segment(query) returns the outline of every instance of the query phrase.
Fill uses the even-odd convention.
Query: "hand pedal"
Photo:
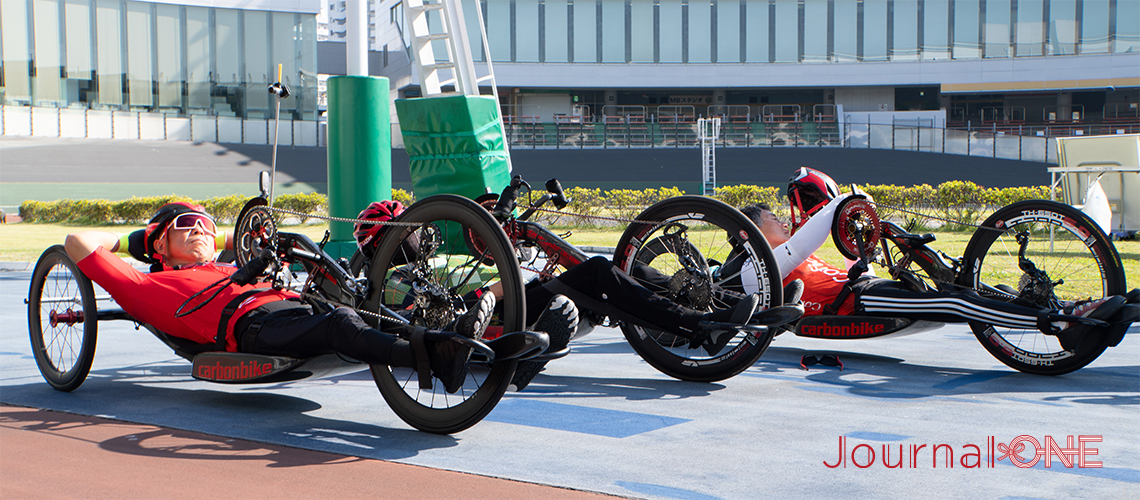
[[[770,327],[780,326],[797,320],[802,317],[805,311],[803,304],[796,304],[792,305],[784,305],[764,310],[752,316],[750,323],[756,323]]]
[[[494,359],[498,360],[507,359],[526,359],[541,355],[549,348],[549,336],[543,332],[520,331],[503,335],[486,343],[494,352]]]

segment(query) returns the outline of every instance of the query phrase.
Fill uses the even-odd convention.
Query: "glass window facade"
[[[1140,0],[482,0],[494,60],[517,62],[642,63],[783,63],[864,62],[1029,57],[1033,56],[1115,53],[1140,50]]]
[[[768,0],[746,0],[744,4],[745,30],[745,46],[746,50],[745,61],[752,63],[765,63],[770,62],[770,49],[771,29],[769,12],[770,8]]]
[[[0,5],[0,100],[4,105],[28,105],[265,118],[272,118],[266,86],[278,79],[278,66],[294,97],[281,101],[283,119],[317,119],[316,16],[312,14],[255,11],[121,0],[4,0]]]

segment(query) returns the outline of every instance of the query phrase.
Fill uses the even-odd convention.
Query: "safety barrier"
[[[979,126],[966,122],[939,127],[929,120],[898,120],[890,124],[852,123],[850,119],[837,121],[832,108],[818,108],[794,121],[767,121],[763,115],[748,115],[726,106],[717,113],[723,120],[717,148],[808,147],[863,148],[931,152],[1046,162],[1056,162],[1055,137],[1062,137],[1140,133],[1140,122],[1131,108],[1116,110],[1100,123],[1057,123],[1034,126],[993,120]],[[272,144],[273,120],[199,115],[185,116],[144,112],[0,106],[0,135],[75,138],[192,141],[251,144]],[[542,122],[538,113],[526,116],[504,115],[504,125],[511,149],[616,148],[697,148],[697,116],[686,106],[666,107],[667,114],[652,114],[638,106],[625,106],[603,115],[556,115],[553,122]],[[278,144],[294,146],[324,146],[326,133],[324,121],[281,120]],[[394,147],[402,147],[398,123],[393,125]],[[995,118],[1007,110],[992,111]],[[1065,109],[1066,116],[1073,117],[1072,109]]]
[[[0,106],[0,135],[72,138],[185,141],[272,145],[275,120],[201,115],[186,115],[129,111],[13,106]],[[278,130],[278,144],[285,146],[324,146],[324,122],[296,120],[281,120]]]

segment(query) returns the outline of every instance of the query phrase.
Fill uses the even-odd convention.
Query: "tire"
[[[707,286],[709,296],[696,287],[685,296],[662,289],[639,278],[634,264],[646,265],[673,279],[686,272],[679,264],[678,248],[696,250],[693,258],[703,266],[711,261],[724,262],[734,247],[726,236],[731,234],[737,242],[735,249],[745,253],[753,265],[749,277],[759,283],[760,309],[782,305],[782,288],[779,270],[767,241],[749,218],[734,208],[715,199],[699,196],[682,196],[662,201],[645,210],[636,219],[655,223],[631,223],[616,246],[614,264],[660,294],[681,305],[703,311],[731,307],[745,292],[738,280],[714,278]],[[749,334],[738,331],[726,347],[714,356],[709,356],[703,348],[689,349],[687,339],[665,332],[623,322],[622,331],[636,352],[651,365],[663,373],[681,380],[703,382],[714,382],[735,376],[749,367],[765,352],[775,333],[771,330],[764,334]],[[676,237],[667,235],[675,223],[685,224],[688,246],[674,244]]]
[[[487,211],[468,199],[452,195],[437,195],[414,204],[398,218],[397,222],[417,222],[425,224],[417,227],[392,226],[382,237],[369,273],[373,289],[365,303],[365,310],[377,311],[381,302],[397,311],[406,311],[414,323],[440,329],[450,321],[447,315],[461,313],[449,304],[439,307],[421,307],[415,303],[416,291],[400,280],[391,278],[393,269],[407,269],[429,260],[446,264],[432,269],[431,281],[453,301],[479,285],[472,281],[462,288],[454,286],[455,280],[446,281],[435,279],[444,276],[468,276],[473,269],[484,286],[494,281],[502,284],[501,309],[488,328],[511,332],[524,330],[525,303],[523,286],[514,252],[501,227]],[[456,394],[447,394],[436,380],[432,390],[421,390],[415,369],[372,366],[372,374],[378,388],[395,413],[408,424],[422,431],[441,434],[459,432],[477,423],[495,407],[507,388],[517,365],[517,359],[490,363],[472,362],[465,385]],[[495,264],[487,265],[467,254],[463,229],[470,230],[484,242]],[[402,244],[411,233],[420,236],[418,248],[421,255],[403,256],[409,246]],[[442,244],[431,254],[426,234],[437,229]],[[412,262],[405,265],[389,265],[393,262]]]
[[[958,281],[959,285],[972,288],[989,297],[1054,310],[1060,307],[1058,301],[1072,301],[1124,294],[1126,285],[1123,266],[1112,242],[1088,216],[1070,206],[1045,200],[1030,200],[1016,203],[1000,209],[987,219],[972,237],[966,248]],[[1056,336],[1046,335],[1037,330],[1012,329],[971,321],[970,327],[983,346],[1002,363],[1025,373],[1049,375],[1059,375],[1079,369],[1096,359],[1108,346],[1108,332],[1095,330],[1084,336],[1074,350],[1064,349]],[[1017,231],[1031,231],[1026,256],[1053,281],[1064,280],[1050,291],[1034,297],[1021,292],[1020,282],[1027,274],[1019,268],[1019,244],[1014,240]],[[1000,285],[1011,288],[1026,297],[1016,298],[1009,294],[991,292]],[[1050,244],[1050,228],[1053,236]]]
[[[62,245],[53,245],[42,254],[34,268],[27,302],[29,331],[33,354],[43,378],[54,388],[61,391],[73,391],[85,381],[92,365],[96,344],[98,313],[95,295],[91,281],[79,269],[66,253]]]

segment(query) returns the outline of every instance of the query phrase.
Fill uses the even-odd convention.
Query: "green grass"
[[[35,262],[46,248],[55,244],[61,244],[68,233],[94,229],[126,234],[142,226],[115,225],[94,227],[57,224],[39,224],[19,223],[0,225],[0,262]],[[554,227],[554,232],[564,236],[567,241],[578,246],[609,247],[616,246],[624,228],[564,228]],[[1118,241],[1116,246],[1122,260],[1130,289],[1137,286],[1137,278],[1140,274],[1140,245],[1133,241]],[[931,246],[953,257],[961,257],[971,236],[969,232],[947,232],[934,232],[938,238]],[[309,224],[297,226],[283,226],[279,230],[303,233],[315,241],[323,239],[327,224]],[[844,260],[829,239],[817,254],[826,261],[841,266]],[[222,226],[222,230],[232,230],[232,226]]]

